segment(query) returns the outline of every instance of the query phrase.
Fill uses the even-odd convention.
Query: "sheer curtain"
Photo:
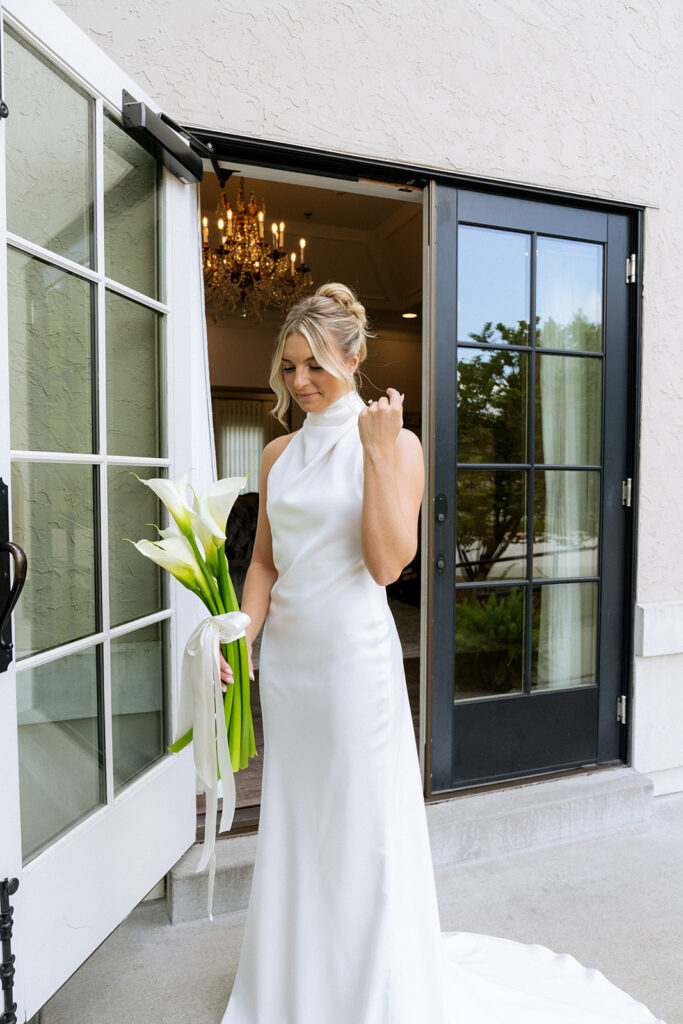
[[[536,687],[542,689],[580,685],[591,681],[595,584],[558,584],[541,586],[537,676]],[[564,465],[593,461],[591,454],[593,431],[590,415],[599,415],[599,410],[587,407],[586,396],[590,394],[590,359],[572,356],[546,355],[539,358],[539,372],[544,463]],[[539,518],[543,524],[542,559],[542,577],[553,579],[591,574],[598,570],[591,567],[594,538],[586,536],[586,525],[591,523],[595,499],[595,473],[569,469],[543,471],[545,498]],[[544,327],[544,345],[554,346],[557,342]]]
[[[219,478],[234,476],[248,476],[246,484],[240,493],[258,492],[260,459],[264,446],[278,433],[276,422],[270,411],[274,406],[276,398],[234,398],[214,395],[212,401],[217,469]]]

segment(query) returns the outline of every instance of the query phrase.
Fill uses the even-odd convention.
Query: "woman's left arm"
[[[402,399],[396,388],[388,388],[389,399],[383,397],[360,412],[358,422],[360,436],[364,451],[364,481],[361,535],[363,557],[367,568],[377,583],[384,586],[398,579],[403,569],[415,556],[418,544],[417,525],[425,481],[422,447],[417,436],[409,430],[402,429]]]

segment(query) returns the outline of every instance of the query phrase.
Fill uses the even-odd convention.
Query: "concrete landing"
[[[551,843],[641,828],[649,821],[653,798],[653,785],[649,778],[627,767],[619,766],[538,782],[526,780],[518,785],[493,791],[461,794],[453,798],[426,806],[433,862],[436,870]],[[257,835],[219,839],[216,844],[216,872],[213,907],[214,914],[234,913],[246,909],[248,904]],[[202,847],[194,845],[173,867],[167,878],[168,916],[174,924],[206,917],[207,871],[195,874]]]
[[[437,870],[436,879],[442,929],[478,932],[546,945],[553,950],[573,954],[583,965],[600,969],[608,979],[645,1004],[667,1024],[683,1024],[683,991],[680,981],[683,958],[683,793],[654,798],[650,820],[632,831],[611,831],[599,837],[547,844]],[[141,903],[41,1010],[39,1024],[216,1024],[223,1016],[238,963],[245,913],[231,914],[173,925],[169,922],[164,900]]]

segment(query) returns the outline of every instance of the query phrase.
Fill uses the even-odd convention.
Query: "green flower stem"
[[[229,575],[226,557],[225,556],[225,546],[224,544],[217,550],[219,571],[218,580],[222,598],[226,611],[236,611],[240,610],[232,582]]]
[[[255,742],[255,737],[253,724],[253,720],[250,707],[249,720],[249,756],[257,756],[257,752]]]
[[[234,772],[238,771],[240,767],[241,755],[241,711],[242,697],[238,671],[234,675],[235,681],[233,685],[234,692],[232,709],[229,726],[229,745],[232,767]]]
[[[250,708],[249,677],[247,652],[243,637],[238,642],[239,647],[241,695],[241,733],[240,756],[240,767],[245,769],[248,765],[250,732],[249,730]]]
[[[230,695],[230,700],[225,706],[225,726],[229,737],[234,695],[234,687],[239,686],[240,676],[240,659],[237,640],[233,640],[225,646],[225,659],[227,663],[232,671],[232,682],[227,684]],[[228,691],[226,689],[225,697]]]
[[[241,764],[240,712],[242,689],[242,667],[240,653],[241,640],[232,642],[229,646],[231,656],[229,660],[233,673],[233,683],[230,689],[230,697],[228,701],[226,692],[225,715],[232,769],[236,771],[245,766]],[[224,544],[217,550],[218,572],[218,583],[223,604],[227,612],[240,610],[228,572]]]
[[[191,531],[187,537],[201,571],[207,583],[217,610],[214,614],[225,614],[225,609],[215,580],[199,550],[194,534]]]
[[[234,696],[234,684],[228,684],[223,697],[224,703],[224,715],[226,726],[226,731],[228,735],[228,747],[229,745],[229,724]],[[230,664],[230,656],[229,647],[233,645],[223,645],[223,653]],[[217,777],[220,781],[221,776],[220,771],[220,766],[217,759],[218,772]]]
[[[186,734],[171,745],[166,748],[172,752],[177,753],[192,741],[193,735],[193,731],[191,728]]]
[[[240,768],[248,768],[248,758],[257,754],[250,703],[250,683],[246,637],[240,637],[237,642],[239,655],[239,670],[234,673],[235,685],[239,687],[240,705],[239,738],[239,756]],[[218,581],[226,611],[239,610],[239,604],[229,572],[225,552],[225,544],[218,549],[219,569]],[[233,703],[231,710],[231,717],[237,714]],[[233,735],[233,742],[237,745],[237,737]]]
[[[201,599],[212,615],[218,614],[216,604],[212,593],[204,577],[203,576],[197,579],[197,586],[195,591]]]
[[[239,610],[239,606],[233,584],[227,566],[227,561],[224,557],[223,562],[225,574],[226,602],[226,608],[228,603],[234,606],[234,610]]]

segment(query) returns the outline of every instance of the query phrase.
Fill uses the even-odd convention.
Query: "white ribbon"
[[[213,921],[212,908],[215,868],[215,837],[216,833],[218,765],[220,769],[223,792],[223,801],[219,832],[227,831],[231,826],[234,816],[236,797],[235,785],[229,752],[220,675],[220,644],[234,641],[245,635],[245,628],[252,620],[244,612],[235,611],[205,618],[190,635],[183,654],[177,734],[176,740],[193,728],[194,761],[197,774],[203,784],[206,795],[205,839],[196,874],[209,865],[208,902],[209,919]]]

